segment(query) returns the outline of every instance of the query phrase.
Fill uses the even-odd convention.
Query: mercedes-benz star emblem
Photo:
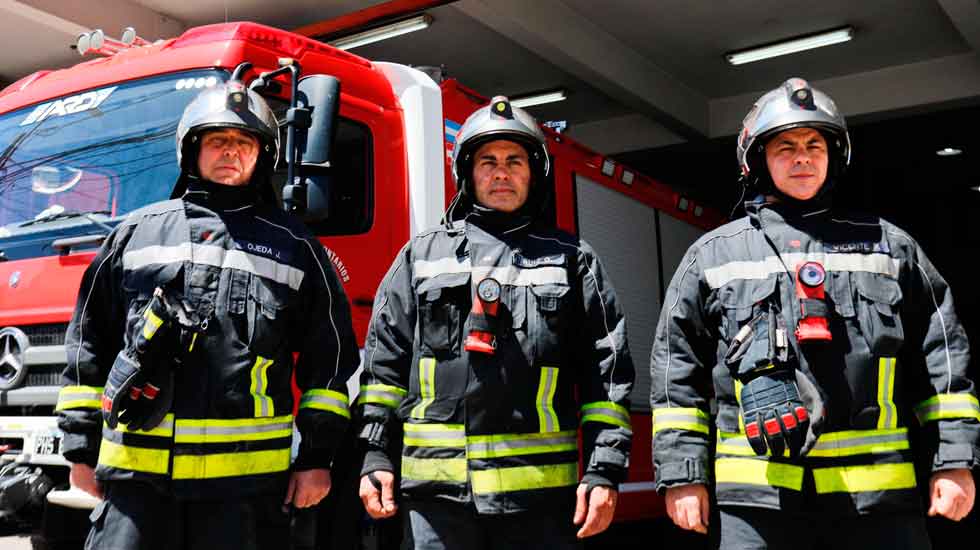
[[[9,288],[16,288],[20,282],[21,272],[15,271],[10,274],[8,281]]]
[[[25,352],[30,344],[27,335],[19,329],[14,327],[7,327],[0,330],[0,390],[6,390],[16,388],[21,384],[27,373],[24,358]]]

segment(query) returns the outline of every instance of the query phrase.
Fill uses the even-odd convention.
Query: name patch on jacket
[[[288,262],[290,258],[286,257],[285,252],[276,247],[265,244],[252,242],[242,239],[236,239],[236,242],[241,250],[256,255],[280,261]]]
[[[857,241],[855,242],[825,242],[823,246],[825,252],[834,253],[861,253],[865,254],[878,253],[890,253],[887,243],[876,241]]]
[[[543,266],[565,266],[565,257],[563,254],[559,254],[530,258],[519,253],[515,253],[513,257],[513,265],[522,268],[533,268]]]

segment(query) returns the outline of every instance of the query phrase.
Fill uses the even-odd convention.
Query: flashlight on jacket
[[[466,339],[464,347],[467,351],[491,354],[495,352],[496,342],[494,330],[496,325],[501,288],[500,282],[492,278],[485,278],[477,285],[476,294],[469,317],[470,321],[470,331]]]
[[[818,262],[805,262],[798,267],[796,281],[796,293],[800,303],[801,311],[801,318],[796,329],[796,334],[798,342],[819,341],[828,341],[832,340],[828,322],[828,309],[824,287],[826,272],[823,266]]]

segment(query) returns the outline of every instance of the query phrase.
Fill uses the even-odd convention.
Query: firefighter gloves
[[[741,390],[740,398],[745,426],[745,432],[750,444],[757,455],[765,455],[769,450],[773,456],[782,456],[787,453],[792,457],[801,456],[810,424],[809,414],[800,395],[792,370],[781,370],[773,373],[759,376],[744,384]]]

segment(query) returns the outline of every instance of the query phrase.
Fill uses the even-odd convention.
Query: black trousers
[[[725,550],[927,550],[931,547],[924,515],[892,515],[866,516],[831,520],[826,518],[795,515],[768,509],[729,506],[720,509],[720,541],[713,546]]]
[[[183,501],[149,484],[136,481],[117,481],[104,484],[105,499],[91,513],[92,527],[85,545],[85,550],[220,550],[225,548],[243,550],[287,549],[291,547],[290,514],[282,506],[283,496],[278,495],[244,498]]]
[[[545,512],[492,515],[479,515],[473,506],[444,501],[403,501],[404,521],[403,550],[517,550],[521,549],[580,550],[583,546],[575,535],[579,527],[572,524],[572,509],[551,510]]]

